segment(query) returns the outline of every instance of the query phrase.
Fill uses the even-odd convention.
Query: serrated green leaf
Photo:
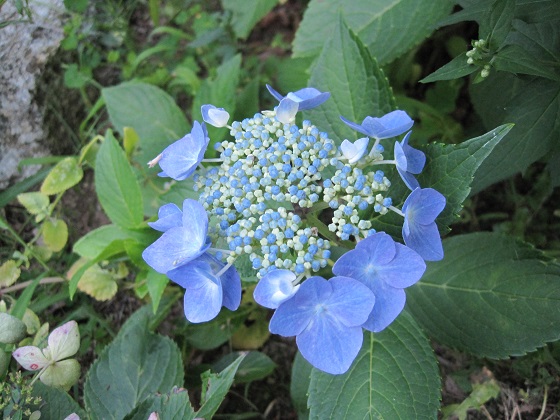
[[[170,96],[162,90],[154,86],[137,82],[127,82],[116,86],[102,89],[102,95],[105,100],[110,119],[121,135],[124,135],[124,127],[132,127],[140,138],[141,149],[136,159],[140,164],[144,165],[159,154],[166,147],[172,142],[182,137],[190,131],[190,127],[182,111]]]
[[[192,115],[195,120],[202,121],[201,106],[207,104],[211,104],[217,107],[224,108],[231,116],[235,114],[236,98],[236,93],[239,80],[241,61],[241,55],[237,54],[219,66],[217,70],[217,74],[215,78],[205,80],[193,102]],[[218,128],[208,125],[207,127],[211,143],[209,150],[213,144],[222,140],[230,131],[226,128]]]
[[[40,192],[31,192],[27,193],[18,194],[17,198],[21,205],[22,204],[29,213],[33,215],[38,215],[43,214],[43,216],[48,215],[48,209],[50,201],[48,196]]]
[[[479,38],[487,41],[491,49],[496,49],[500,47],[506,38],[511,29],[512,21],[515,15],[516,4],[516,0],[493,0],[489,13],[483,15],[479,29]]]
[[[457,145],[430,144],[424,149],[427,159],[424,171],[417,177],[422,188],[434,188],[446,197],[446,207],[436,220],[443,231],[447,230],[449,225],[455,221],[464,201],[470,193],[474,175],[482,163],[510,130],[513,126],[503,125],[479,137],[471,139]],[[397,238],[401,236],[400,232],[403,224],[403,217],[391,212],[375,218],[375,228],[383,230]],[[388,191],[394,204],[398,206],[403,203],[410,192],[402,182],[395,182]],[[392,180],[396,176],[393,171]]]
[[[437,263],[428,263],[428,269],[420,282],[407,290],[409,310],[427,333],[440,343],[481,357],[502,358],[515,355],[522,355],[560,337],[560,311],[558,311],[560,298],[560,267],[555,263],[548,262],[540,251],[510,237],[493,233],[476,233],[452,237],[443,241],[445,256],[444,260]]]
[[[223,9],[232,13],[231,21],[231,25],[237,38],[245,39],[249,35],[255,24],[259,21],[277,4],[279,0],[256,0],[249,2],[241,2],[234,0],[223,0],[221,1]]]
[[[68,226],[64,221],[60,219],[50,218],[45,221],[42,225],[42,236],[44,241],[47,248],[53,252],[58,252],[62,250],[66,244],[68,239]]]
[[[6,260],[0,267],[0,287],[6,287],[10,286],[16,282],[20,275],[21,271],[17,264],[14,260]]]
[[[297,32],[293,45],[294,57],[312,56],[318,55],[326,40],[331,39],[333,28],[333,22],[337,21],[340,13],[351,30],[357,34],[380,64],[386,64],[398,57],[414,46],[418,44],[434,30],[436,23],[451,11],[452,3],[447,0],[364,0],[351,1],[337,0],[312,0],[309,5]],[[348,65],[348,62],[340,61],[337,66]]]
[[[352,34],[339,16],[336,21],[336,26],[330,28],[334,33],[319,57],[312,70],[309,85],[322,91],[327,91],[331,93],[329,100],[317,108],[304,112],[304,117],[310,120],[321,130],[327,131],[331,137],[339,144],[345,139],[356,139],[358,134],[339,119],[341,115],[350,120],[360,123],[367,115],[378,117],[394,109],[396,105],[391,89],[385,76],[382,71],[358,38]]]
[[[73,399],[63,390],[47,386],[38,381],[36,381],[33,387],[32,393],[33,397],[41,397],[42,400],[40,404],[41,420],[57,420],[64,419],[74,412],[82,419],[87,419],[86,413],[84,411],[74,399]]]
[[[67,157],[55,165],[42,183],[40,190],[43,194],[50,195],[58,194],[67,190],[77,184],[83,178],[83,171],[76,157]]]
[[[481,68],[477,67],[479,66],[468,64],[466,53],[464,53],[452,59],[453,60],[437,70],[419,81],[422,83],[429,83],[441,80],[448,80],[457,79],[473,73]]]
[[[148,398],[133,410],[131,414],[125,417],[126,420],[146,420],[154,412],[158,414],[158,418],[164,420],[191,420],[196,418],[196,414],[190,403],[188,391],[181,388],[177,388],[166,394],[154,396]]]
[[[235,383],[246,383],[265,378],[273,372],[276,366],[272,359],[263,353],[256,351],[251,351],[246,354],[245,357],[239,366],[235,375]],[[232,352],[222,358],[217,362],[212,365],[212,370],[216,372],[220,372],[222,371],[236,360],[243,353],[239,352]]]
[[[206,418],[211,419],[218,409],[232,384],[237,370],[246,355],[242,353],[233,363],[219,373],[213,374],[208,371],[202,375],[202,381],[201,406],[197,413],[197,417]]]
[[[364,343],[360,352],[348,372],[342,375],[330,375],[316,369],[312,369],[308,405],[310,409],[310,419],[355,419],[359,418],[402,419],[436,418],[441,396],[439,374],[436,359],[428,340],[409,314],[404,312],[383,332],[376,334],[365,332]]]
[[[151,308],[147,306],[142,308],[130,317],[112,343],[108,345],[89,370],[84,387],[84,400],[87,408],[93,418],[116,419],[121,419],[143,400],[158,393],[167,393],[175,386],[181,386],[183,381],[183,367],[181,354],[176,344],[170,339],[150,332],[149,328]]]
[[[495,69],[510,72],[516,74],[525,74],[534,75],[547,78],[556,81],[560,81],[560,52],[560,30],[558,27],[558,22],[545,22],[533,24],[528,24],[520,20],[514,20],[513,23],[514,32],[510,33],[506,41],[507,45],[498,52],[494,61]]]
[[[482,83],[470,86],[470,92],[474,107],[487,129],[505,123],[514,123],[515,125],[504,141],[500,142],[493,153],[486,159],[477,171],[473,185],[473,192],[477,192],[492,184],[523,170],[550,151],[555,141],[560,135],[560,83],[541,78],[523,78],[502,72],[497,74],[493,73]]]
[[[118,144],[111,131],[107,131],[105,140],[99,150],[96,161],[95,176],[95,187],[100,202],[107,215],[113,223],[124,228],[135,228],[143,222],[143,206],[142,197],[139,185],[123,150]]]

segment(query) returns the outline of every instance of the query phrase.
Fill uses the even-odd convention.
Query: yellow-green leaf
[[[0,267],[0,287],[6,287],[10,286],[16,282],[20,275],[21,271],[14,260],[6,260]]]
[[[57,252],[63,249],[67,242],[68,236],[68,229],[67,225],[63,220],[57,219],[49,219],[44,222],[42,226],[42,233],[44,242],[48,249],[54,252]]]
[[[41,326],[40,321],[38,317],[31,309],[27,308],[26,308],[25,312],[22,318],[22,320],[26,326],[28,336],[29,335],[33,335],[39,330]]]
[[[77,184],[83,178],[83,171],[76,157],[67,157],[59,162],[51,171],[44,180],[40,190],[43,193],[49,195],[57,194],[66,190]]]
[[[98,265],[94,265],[85,271],[78,284],[78,289],[89,295],[97,300],[103,301],[111,299],[116,293],[118,288],[114,276],[108,271],[103,269]]]
[[[139,141],[139,137],[136,131],[131,127],[124,127],[123,132],[124,132],[123,141],[124,149],[127,157],[130,159]]]
[[[22,204],[29,213],[37,216],[35,221],[39,222],[45,218],[48,214],[48,209],[50,202],[48,196],[40,192],[30,192],[28,193],[22,193],[17,196],[18,201]]]
[[[60,388],[67,390],[78,381],[80,374],[80,366],[76,359],[67,359],[55,363],[49,366],[40,377],[41,382],[49,386]]]

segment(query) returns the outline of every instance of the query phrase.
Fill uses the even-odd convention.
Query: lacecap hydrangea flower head
[[[185,199],[181,208],[171,202],[161,207],[156,221],[149,224],[163,235],[143,252],[144,261],[185,289],[184,312],[190,322],[206,322],[217,316],[222,306],[234,311],[240,306],[242,281],[234,265],[239,258],[248,259],[258,279],[253,295],[256,302],[275,311],[270,322],[270,331],[288,337],[295,336],[300,353],[315,367],[331,374],[341,374],[348,370],[361,348],[364,330],[378,332],[388,327],[404,308],[406,297],[404,289],[419,281],[426,269],[425,260],[435,261],[444,258],[441,241],[435,220],[445,206],[445,198],[434,189],[421,187],[416,177],[426,165],[425,153],[409,145],[413,120],[403,111],[397,110],[381,116],[367,116],[360,125],[340,116],[343,122],[365,136],[355,141],[343,140],[340,145],[306,119],[300,126],[295,123],[297,112],[322,105],[331,95],[311,87],[283,95],[267,85],[268,90],[279,102],[275,108],[229,124],[229,112],[212,104],[203,105],[201,110],[204,122],[195,122],[191,132],[168,147],[149,164],[162,167],[159,175],[180,181],[192,176],[199,200]],[[391,211],[403,217],[402,244],[384,232],[374,230],[372,218]],[[400,209],[395,206],[389,194],[391,182],[382,168],[394,167],[411,193]],[[213,144],[220,158],[203,159],[210,140],[204,123],[228,129],[232,138]],[[332,245],[348,249],[337,261],[332,261],[331,250]],[[394,141],[392,159],[384,159],[385,145]],[[388,140],[403,135],[403,140]]]

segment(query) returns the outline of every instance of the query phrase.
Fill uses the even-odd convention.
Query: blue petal
[[[363,340],[363,333],[361,327],[348,327],[341,323],[334,322],[329,316],[320,316],[304,331],[296,337],[296,341],[302,356],[316,368],[331,374],[341,374],[347,371],[358,354],[361,348]]]
[[[215,127],[222,127],[226,126],[229,120],[230,116],[228,112],[223,108],[218,108],[210,104],[205,105],[201,106],[201,112],[203,120],[207,123]]]
[[[396,163],[397,170],[398,169],[402,169],[400,170],[406,171],[408,166],[407,163],[407,158],[402,146],[402,144],[398,142],[395,142],[394,147],[394,156]]]
[[[384,128],[377,132],[377,138],[381,139],[394,137],[399,135],[407,131],[411,128],[414,123],[414,121],[409,117],[407,113],[401,110],[397,110],[389,113],[385,115],[378,119],[378,121]]]
[[[403,170],[398,166],[397,165],[397,170],[403,181],[407,187],[411,190],[413,190],[417,188],[420,188],[420,185],[416,178],[410,173],[404,170]]]
[[[366,321],[375,303],[375,296],[367,287],[357,280],[346,277],[335,277],[329,280],[334,292],[325,303],[325,308],[335,320],[349,327],[360,326]]]
[[[357,243],[356,248],[365,250],[370,256],[368,259],[375,265],[381,265],[389,263],[394,257],[396,252],[395,243],[391,236],[383,232],[378,232]]]
[[[362,125],[363,129],[366,130],[370,137],[373,137],[379,139],[383,138],[381,134],[386,128],[382,123],[380,118],[368,116],[363,120]]]
[[[164,232],[160,238],[143,251],[142,256],[146,263],[160,273],[166,273],[171,270],[189,262],[196,258],[206,250],[205,243],[201,244],[192,240],[190,232],[182,227],[174,227]]]
[[[311,98],[309,98],[299,103],[298,111],[299,109],[299,111],[311,109],[316,107],[320,105],[330,98],[330,93],[328,92],[323,92]],[[306,88],[309,89],[314,89],[312,88]]]
[[[231,266],[226,272],[221,275],[220,279],[222,284],[223,296],[223,300],[222,305],[231,310],[234,311],[238,309],[241,301],[241,280],[239,275],[237,271],[234,266]]]
[[[366,129],[360,125],[349,120],[341,116],[340,115],[340,119],[346,124],[353,129],[361,133],[369,136],[372,137]]]
[[[285,97],[282,95],[271,87],[270,85],[266,84],[266,86],[269,92],[279,101],[280,101]]]
[[[346,159],[348,159],[348,163],[352,164],[360,160],[366,151],[369,141],[369,137],[365,137],[357,140],[353,143],[347,140],[343,141],[340,146],[341,151]]]
[[[190,236],[189,236],[188,240],[198,245],[202,248],[205,244],[208,231],[208,216],[206,211],[202,205],[198,201],[191,199],[185,199],[183,203],[183,212],[182,216],[183,226]]]
[[[369,285],[370,288],[376,297],[375,305],[367,321],[363,325],[364,329],[374,332],[380,332],[393,322],[402,311],[406,301],[406,295],[403,289],[394,288],[383,282],[376,282]]]
[[[438,261],[443,259],[443,249],[441,240],[437,226],[435,223],[425,225],[416,223],[415,224],[409,223],[410,232],[406,235],[403,229],[403,238],[406,245],[418,253],[425,261]]]
[[[189,177],[194,171],[199,162],[198,158],[200,151],[200,146],[193,139],[190,133],[168,146],[162,153],[162,157],[159,162],[159,164],[163,172],[157,175],[164,176],[168,176],[176,180],[183,180]]]
[[[294,118],[298,111],[298,103],[288,98],[285,98],[280,101],[279,105],[276,109],[276,118],[281,122],[285,124],[289,124]]]
[[[396,251],[395,258],[388,264],[378,267],[377,270],[379,277],[384,282],[396,288],[405,288],[411,286],[420,280],[426,269],[426,264],[420,255],[413,250],[401,244],[396,243]]]
[[[320,277],[311,277],[302,284],[299,289],[293,297],[279,305],[270,321],[269,330],[273,333],[288,337],[297,335],[303,331],[312,320],[316,313],[316,306],[320,303],[325,302],[332,293],[332,287],[327,281]]]
[[[414,174],[419,174],[423,169],[426,161],[426,157],[423,152],[408,145],[408,140],[410,136],[411,132],[409,132],[405,137],[401,143],[402,150],[406,156],[407,163],[406,168],[407,172]]]
[[[164,232],[173,227],[182,226],[182,213],[180,209],[173,203],[163,205],[158,212],[158,220],[154,222],[148,222],[148,225],[154,229],[159,231]]]
[[[167,276],[175,283],[186,289],[196,289],[204,286],[204,284],[207,280],[199,274],[203,272],[213,273],[213,269],[206,259],[207,253],[204,253],[195,259],[189,262],[166,273]]]
[[[196,269],[191,271],[192,281],[199,287],[186,289],[184,299],[184,312],[187,319],[193,323],[197,323],[210,321],[218,315],[222,306],[222,287],[220,281],[211,272]]]
[[[292,282],[296,279],[296,275],[292,272],[288,270],[282,270],[274,270],[266,274],[258,283],[254,290],[253,296],[255,301],[262,306],[272,309],[276,309],[280,304],[293,296],[299,287],[294,287]]]
[[[432,223],[445,207],[446,200],[442,194],[431,188],[419,189],[421,188],[416,188],[407,198],[403,206],[402,211],[411,223],[427,224]]]

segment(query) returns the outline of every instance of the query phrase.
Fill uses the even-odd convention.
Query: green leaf
[[[329,29],[334,32],[323,50],[312,70],[309,85],[321,90],[330,92],[331,96],[329,100],[317,108],[304,112],[304,117],[312,121],[320,130],[327,131],[331,137],[340,144],[345,139],[357,139],[357,134],[339,119],[341,115],[350,120],[360,123],[367,116],[380,116],[396,108],[391,89],[385,76],[360,40],[350,32],[340,17],[335,17],[336,27]]]
[[[237,38],[245,39],[249,34],[257,22],[261,20],[278,2],[280,0],[254,0],[250,2],[241,2],[234,0],[223,0],[221,1],[223,9],[232,13],[231,21],[231,25]]]
[[[212,79],[206,79],[201,86],[200,90],[195,98],[193,102],[192,113],[193,119],[202,121],[201,106],[205,104],[211,104],[219,108],[223,108],[232,116],[235,112],[236,101],[237,97],[236,93],[239,80],[241,61],[241,55],[237,54],[222,64],[218,67],[216,77]],[[218,128],[208,125],[207,126],[211,143],[209,147],[217,142],[221,141],[230,131],[226,128]]]
[[[182,111],[170,96],[162,90],[154,86],[137,82],[127,82],[116,86],[102,89],[102,95],[105,100],[110,119],[120,134],[124,136],[124,127],[132,127],[140,138],[141,150],[137,157],[137,161],[144,165],[156,156],[173,141],[183,137],[186,133],[190,131],[190,127]]]
[[[0,344],[14,344],[19,342],[25,338],[27,334],[27,330],[26,326],[24,322],[18,318],[12,315],[5,313],[0,312]]]
[[[436,418],[441,397],[439,372],[434,354],[427,339],[412,318],[405,311],[385,331],[376,334],[365,332],[363,345],[361,350],[349,371],[342,375],[330,375],[316,369],[312,369],[308,404],[310,408],[310,419],[355,419],[360,418],[403,419]]]
[[[256,351],[253,351],[246,353],[245,357],[239,366],[235,375],[235,379],[236,383],[246,383],[265,378],[273,372],[277,365],[266,354]],[[222,358],[217,362],[212,365],[212,370],[218,372],[222,371],[236,360],[240,355],[245,354],[240,352],[232,352]]]
[[[121,419],[141,402],[147,398],[156,394],[169,392],[174,386],[181,386],[183,382],[183,367],[181,354],[176,344],[170,339],[150,332],[149,328],[151,308],[147,306],[142,308],[130,317],[121,329],[114,341],[105,348],[99,359],[94,362],[88,373],[84,387],[84,400],[87,408],[93,418],[116,419]]]
[[[442,412],[445,416],[444,419],[448,419],[456,417],[460,420],[467,420],[468,410],[480,410],[490,399],[497,398],[500,393],[500,386],[496,380],[492,379],[483,383],[473,385],[473,390],[467,398],[459,404],[455,404],[442,408]]]
[[[131,127],[123,127],[123,144],[124,148],[127,158],[130,158],[133,154],[139,141],[139,137],[135,130]]]
[[[6,287],[10,286],[16,282],[20,275],[21,271],[17,264],[14,260],[6,260],[0,267],[0,287]]]
[[[512,126],[503,125],[479,137],[471,139],[457,145],[430,144],[424,150],[428,159],[424,170],[418,177],[420,185],[424,188],[434,188],[446,197],[446,207],[437,219],[438,224],[443,231],[447,230],[449,225],[455,221],[464,201],[468,197],[476,170],[510,130]],[[392,212],[379,216],[375,219],[375,229],[383,230],[397,238],[401,236],[400,232],[403,224],[403,217]],[[388,191],[395,205],[401,205],[410,192],[402,182],[395,182]],[[396,178],[394,173],[392,179]]]
[[[452,3],[447,0],[357,0],[353,1],[335,0],[312,0],[309,5],[297,32],[293,45],[294,57],[313,56],[319,54],[324,43],[332,37],[333,30],[332,23],[337,21],[340,13],[351,30],[356,33],[380,64],[386,64],[400,56],[414,46],[418,44],[432,32],[436,23],[451,11]],[[348,62],[340,61],[337,66],[348,65]]]
[[[487,41],[491,49],[496,49],[500,47],[506,38],[511,29],[516,7],[516,0],[494,0],[490,9],[489,13],[483,15],[483,17],[480,23],[479,34],[479,38]]]
[[[507,45],[499,51],[495,58],[494,63],[496,69],[518,74],[525,74],[534,75],[547,78],[556,81],[560,81],[560,52],[560,31],[558,27],[558,22],[545,22],[534,24],[528,24],[520,20],[514,20],[513,24],[514,32],[510,33],[507,40]]]
[[[307,396],[310,383],[310,378],[313,367],[310,363],[305,360],[299,351],[296,354],[292,368],[292,372],[290,386],[290,394],[294,407],[298,413],[298,418],[303,420],[309,418],[309,409],[307,405]]]
[[[196,348],[203,350],[213,349],[220,346],[228,340],[244,321],[247,316],[247,311],[238,310],[234,312],[224,309],[223,308],[219,315],[211,321],[200,324],[190,324],[187,329],[186,336],[187,342]]]
[[[453,60],[437,70],[419,81],[422,83],[429,83],[441,80],[451,80],[460,78],[479,70],[479,66],[473,65],[467,63],[467,58],[466,53],[464,53],[452,59]]]
[[[407,290],[409,310],[425,331],[439,343],[465,351],[481,357],[502,358],[515,355],[522,355],[560,337],[560,314],[558,310],[560,298],[560,265],[546,260],[542,253],[529,245],[515,240],[511,237],[493,233],[475,233],[452,237],[444,241],[445,259],[437,263],[428,263],[428,268],[421,281]]]
[[[474,138],[457,145],[451,145],[431,144],[426,148],[427,162],[425,170],[419,177],[420,185],[433,188],[445,195],[447,200],[446,207],[438,218],[438,223],[443,226],[447,226],[453,222],[462,208],[462,204],[469,194],[471,189],[470,185],[473,181],[473,177],[477,169],[508,133],[512,129],[512,125],[503,125],[479,137]]]
[[[196,414],[190,403],[188,391],[181,388],[174,388],[168,393],[161,395],[151,396],[134,409],[130,415],[126,416],[126,420],[147,420],[151,414],[155,412],[158,414],[158,418],[164,420],[191,420],[196,418]]]
[[[78,289],[83,292],[100,301],[106,301],[114,297],[118,289],[117,283],[114,276],[108,271],[102,268],[97,263],[87,269],[82,275],[78,284]]]
[[[105,140],[99,150],[96,161],[95,176],[96,191],[101,205],[112,222],[121,227],[128,228],[135,228],[143,222],[143,207],[141,191],[135,176],[124,152],[118,144],[110,130],[105,135]]]
[[[43,182],[40,189],[43,194],[52,195],[63,192],[77,184],[83,178],[83,171],[76,157],[67,157],[54,166]]]
[[[86,414],[76,401],[69,396],[68,393],[60,389],[47,386],[38,381],[36,381],[33,387],[32,393],[33,397],[41,397],[42,400],[40,404],[41,420],[57,420],[64,419],[74,412],[82,419],[86,419],[88,418]]]
[[[53,252],[58,252],[62,250],[66,244],[68,239],[68,229],[67,225],[63,220],[54,218],[50,218],[45,221],[42,226],[42,236],[44,241],[47,248]]]
[[[197,417],[206,418],[211,419],[218,409],[232,384],[237,370],[246,355],[242,354],[229,366],[218,374],[213,374],[208,371],[202,374],[202,381],[201,406],[197,413]]]
[[[166,287],[170,280],[164,275],[150,269],[146,277],[146,283],[149,295],[152,300],[152,304],[153,314],[158,313],[157,312],[161,298]]]
[[[117,240],[125,240],[130,238],[128,233],[116,225],[111,224],[102,226],[91,231],[81,238],[74,244],[73,251],[74,252],[84,258],[93,259],[106,249],[109,244]]]
[[[41,219],[37,221],[40,222],[48,213],[48,209],[50,201],[48,196],[40,192],[31,192],[27,193],[22,193],[17,195],[18,200],[25,208],[30,214],[35,215],[42,215]]]
[[[497,74],[493,73],[483,82],[470,87],[471,96],[475,109],[482,119],[487,129],[506,123],[516,124],[505,140],[498,145],[495,150],[478,169],[473,186],[473,192],[477,192],[492,184],[523,170],[549,152],[560,134],[560,84],[547,79],[519,77],[503,72]]]

